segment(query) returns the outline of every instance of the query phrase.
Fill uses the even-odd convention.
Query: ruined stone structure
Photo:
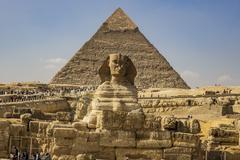
[[[54,160],[240,160],[240,87],[224,87],[218,86],[194,89],[190,89],[168,63],[144,37],[133,22],[124,14],[122,10],[118,9],[102,26],[99,30],[55,77],[52,82],[58,84],[42,85],[38,84],[24,85],[19,83],[15,86],[2,84],[0,88],[0,158],[9,158],[15,155],[17,148],[20,153],[28,153],[31,159],[38,151],[43,159],[50,156]],[[179,88],[147,88],[152,87],[177,87]]]
[[[49,86],[43,90],[39,90],[36,86],[33,90],[38,90],[38,94],[44,95],[44,97],[36,97],[30,92],[32,88],[24,92],[18,91],[22,88],[17,89],[6,87],[1,90],[1,97],[3,101],[0,104],[0,158],[8,158],[10,153],[14,153],[13,149],[15,145],[21,152],[27,151],[31,157],[38,152],[44,157],[49,153],[53,160],[95,160],[99,159],[112,160],[139,159],[154,160],[217,160],[225,158],[227,160],[238,160],[240,155],[239,138],[240,89],[225,89],[213,91],[209,89],[156,89],[138,90],[135,86],[135,79],[137,72],[133,62],[128,56],[117,53],[113,53],[108,56],[106,56],[98,71],[101,84],[96,88],[92,86],[86,88],[81,86]],[[31,98],[16,99],[12,98],[16,96],[21,97],[27,96]]]
[[[83,46],[74,56],[54,77],[51,82],[53,84],[67,84],[90,85],[98,85],[100,82],[97,72],[98,72],[98,68],[102,63],[107,55],[113,53],[121,53],[129,56],[132,60],[135,65],[138,72],[136,79],[136,86],[142,88],[148,88],[152,87],[157,88],[189,88],[188,86],[180,76],[171,66],[167,61],[158,51],[144,36],[130,18],[119,8],[106,20],[100,28],[90,40],[83,45]]]
[[[155,114],[144,112],[141,106],[138,102],[137,91],[134,85],[134,81],[137,74],[135,66],[129,57],[117,53],[109,55],[100,68],[99,71],[102,83],[93,94],[84,116],[75,116],[73,112],[77,113],[77,108],[72,108],[72,111],[65,110],[65,112],[47,113],[35,109],[29,110],[21,110],[18,115],[11,113],[16,117],[4,117],[7,119],[0,121],[4,128],[0,127],[2,152],[0,152],[2,157],[8,157],[9,149],[13,146],[17,146],[22,150],[28,150],[32,154],[38,151],[51,154],[54,160],[77,159],[77,160],[100,159],[116,160],[135,159],[142,159],[157,160],[164,159],[201,159],[201,153],[200,138],[197,134],[201,131],[199,121],[194,119],[183,120],[170,116],[161,117]],[[14,118],[21,119],[16,122],[10,120]],[[80,108],[80,105],[75,106]],[[77,103],[81,102],[77,100]]]
[[[75,119],[76,122],[69,124],[50,124],[49,135],[54,139],[54,143],[51,143],[50,148],[52,154],[55,159],[107,159],[111,160],[140,159],[158,160],[163,159],[200,159],[200,137],[196,134],[200,132],[200,126],[198,121],[195,119],[192,126],[176,125],[182,121],[172,117],[162,117],[152,114],[144,113],[137,99],[137,91],[134,85],[134,81],[136,74],[136,70],[131,60],[126,56],[119,54],[111,54],[103,64],[99,71],[102,83],[97,89],[93,95],[92,101],[88,109],[88,112],[83,119]],[[186,120],[191,123],[192,120]]]

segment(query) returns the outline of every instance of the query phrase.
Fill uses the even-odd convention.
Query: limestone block
[[[20,110],[20,107],[18,111],[21,115],[27,113],[31,113],[31,109],[29,108],[21,108]],[[15,109],[16,109],[16,108],[15,107]]]
[[[138,140],[144,139],[148,139],[163,140],[170,140],[172,137],[172,133],[169,131],[148,131],[143,130],[135,132],[137,133],[136,135]]]
[[[0,143],[0,151],[7,151],[8,149],[8,142],[9,141],[5,142],[0,141],[1,145]]]
[[[0,128],[1,126],[0,131],[0,157],[3,158],[8,158],[8,147],[9,141],[8,143],[9,137],[9,123],[6,121],[1,120],[0,123]]]
[[[184,147],[170,147],[172,148],[168,148],[164,149],[164,154],[192,154],[196,152],[196,149],[195,148],[191,148],[187,147],[188,148]]]
[[[71,154],[74,155],[76,155],[82,153],[95,153],[99,151],[100,149],[99,142],[92,142],[82,141],[77,138],[74,143],[73,142]]]
[[[73,148],[71,154],[76,155],[80,153],[94,153],[99,151],[100,149],[99,143],[100,135],[99,133],[95,132],[91,132],[79,131],[77,135],[76,139],[74,139],[73,144]]]
[[[156,109],[154,108],[144,108],[144,112],[149,114],[150,112],[151,114],[156,112]]]
[[[239,136],[238,132],[234,130],[229,130],[220,128],[212,127],[214,128],[210,128],[209,131],[209,136],[218,137],[237,137]]]
[[[39,127],[38,134],[46,135],[47,133],[47,129],[50,123],[48,122],[39,122]]]
[[[0,151],[3,150],[8,150],[8,146],[9,134],[8,132],[1,132],[0,130]]]
[[[59,146],[69,146],[73,145],[73,140],[75,140],[71,138],[59,137],[60,138],[55,138],[54,141],[55,144]]]
[[[198,136],[193,134],[187,133],[176,132],[172,135],[174,135],[173,138],[173,146],[176,147],[190,147],[194,148],[195,147],[199,147],[199,145],[200,141]]]
[[[9,157],[8,151],[6,151],[0,150],[0,157],[3,158],[4,158],[8,159]]]
[[[0,133],[0,142],[8,142],[9,132],[10,131],[5,131],[1,130]],[[0,145],[3,145],[3,143],[0,143]]]
[[[151,131],[157,131],[161,130],[161,119],[160,117],[156,117],[153,115],[144,115],[146,116],[143,124],[143,128],[146,130]]]
[[[151,150],[147,149],[142,149],[126,148],[117,148],[116,151],[116,160],[123,160],[130,159],[153,160],[161,160],[163,157],[163,150],[159,149],[158,150],[150,149]]]
[[[43,112],[39,109],[32,109],[32,118],[39,119],[45,119],[45,116]]]
[[[217,149],[216,148],[220,146],[220,144],[218,141],[217,143],[212,141],[208,141],[207,146],[207,150],[211,151],[209,150],[213,151]]]
[[[100,133],[98,132],[81,131],[78,131],[77,134],[77,140],[87,142],[99,142],[100,137]]]
[[[53,154],[54,155],[58,156],[62,155],[66,155],[71,153],[72,147],[71,146],[65,147],[67,146],[62,146],[54,145],[52,150]]]
[[[76,160],[95,160],[95,157],[93,155],[87,154],[80,154],[76,156]]]
[[[224,159],[223,154],[221,151],[208,151],[207,153],[207,157],[211,157],[211,160],[219,160]],[[226,160],[228,160],[227,158]]]
[[[136,145],[136,139],[135,141],[136,136],[134,132],[128,131],[115,130],[113,131],[105,131],[101,133],[100,138],[100,146],[111,147],[135,147]]]
[[[226,153],[226,159],[229,160],[238,160],[240,156],[240,153],[237,153],[233,152],[235,153],[227,152]]]
[[[124,127],[123,125],[124,130],[132,130],[141,129],[143,127],[144,119],[144,115],[141,109],[136,109],[138,110],[134,110],[128,113],[126,117],[126,119],[124,123]]]
[[[38,133],[39,127],[39,121],[30,121],[29,126],[29,131],[32,133]]]
[[[90,142],[99,142],[100,140],[100,133],[96,132],[87,132],[88,134],[87,133],[88,137],[87,141]]]
[[[75,156],[69,155],[62,155],[57,159],[60,160],[76,160]]]
[[[213,141],[214,143],[229,144],[238,144],[239,142],[239,138],[237,137],[214,137],[212,136],[208,138],[209,141]]]
[[[192,160],[192,156],[188,154],[164,154],[164,159],[169,160]]]
[[[172,146],[172,141],[170,140],[154,140],[148,139],[150,140],[141,140],[137,141],[137,148],[150,148],[148,149],[153,148],[167,148]]]
[[[58,160],[58,156],[54,155],[53,154],[52,160]]]
[[[9,122],[4,120],[0,120],[0,130],[5,130],[9,128],[10,123]]]
[[[20,118],[20,113],[19,113],[5,112],[3,116],[5,118]]]
[[[55,128],[73,128],[73,126],[71,125],[66,124],[62,124],[58,122],[53,122],[49,124],[46,130],[48,136],[51,136],[49,137],[53,136],[53,132]]]
[[[102,114],[98,117],[97,124],[98,128],[113,130],[121,130],[119,129],[128,130],[134,130],[142,128],[143,124],[144,118],[143,112],[139,109],[126,113],[128,112],[120,111],[107,111],[109,110],[102,111]]]
[[[156,100],[154,100],[152,104],[154,108],[155,107],[156,109],[156,106],[157,108],[160,102],[160,100],[158,99]]]
[[[75,138],[77,134],[77,133],[76,129],[72,128],[55,128],[53,132],[53,136],[56,137],[72,138]]]
[[[95,154],[95,158],[101,160],[115,160],[115,156],[116,158],[115,153],[115,148],[107,147],[101,147],[100,151]]]
[[[88,131],[89,129],[87,127],[87,123],[83,122],[75,122],[71,124],[73,125],[72,126],[76,129],[80,131]]]
[[[137,148],[167,148],[172,146],[171,132],[167,131],[152,132],[140,131],[138,132],[137,133]]]
[[[27,126],[20,124],[11,124],[10,127],[10,135],[13,136],[25,136],[27,133]]]
[[[44,113],[45,118],[43,119],[46,120],[56,120],[57,118],[56,119],[57,114],[55,113]]]
[[[57,120],[62,121],[71,121],[73,118],[69,112],[57,112],[57,118],[56,116]]]
[[[126,120],[127,112],[115,111],[117,112],[109,111],[106,110],[101,112],[103,113],[98,117],[97,124],[98,128],[107,129],[111,129],[111,130],[115,129],[118,130],[123,128],[124,123]]]

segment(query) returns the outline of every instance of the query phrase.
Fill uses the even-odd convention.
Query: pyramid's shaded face
[[[176,71],[171,66],[168,62],[158,51],[145,37],[139,30],[137,26],[123,11],[122,9],[117,9],[102,25],[90,40],[85,43],[82,47],[73,57],[54,77],[51,82],[53,84],[63,84],[86,85],[99,85],[104,80],[99,78],[98,73],[99,69],[108,56],[109,54],[116,53],[125,55],[131,59],[135,67],[138,74],[134,74],[128,78],[133,82],[136,75],[135,84],[136,86],[142,88],[189,88],[188,86]],[[124,69],[117,68],[111,71],[114,74],[124,74]]]

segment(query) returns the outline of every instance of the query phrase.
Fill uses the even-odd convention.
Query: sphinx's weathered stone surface
[[[183,154],[179,157],[182,159],[191,157],[199,147],[199,138],[191,133],[196,131],[189,125],[185,126],[187,133],[177,132],[177,131],[181,130],[177,124],[181,121],[172,116],[160,117],[155,114],[144,113],[141,106],[138,102],[137,93],[136,89],[134,85],[134,81],[136,74],[136,70],[131,60],[126,56],[119,54],[110,54],[100,68],[99,72],[102,84],[97,89],[93,95],[92,101],[84,118],[69,125],[53,124],[49,129],[48,135],[52,135],[55,139],[54,141],[52,154],[58,157],[60,157],[67,154],[76,156],[76,159],[89,159],[90,157],[94,159],[116,159],[118,160],[133,159],[155,160],[163,158],[169,158],[173,159],[179,156],[176,155]],[[82,114],[77,112],[80,116],[74,116],[80,118]],[[192,124],[190,120],[188,124]]]
[[[188,86],[180,76],[171,66],[167,61],[148,40],[144,36],[138,29],[138,28],[128,16],[119,8],[106,20],[94,36],[87,42],[83,46],[73,57],[54,77],[51,82],[53,84],[68,84],[91,85],[98,85],[100,82],[97,74],[98,68],[102,63],[107,55],[113,53],[119,53],[127,55],[131,58],[135,65],[138,71],[138,75],[136,78],[136,86],[142,88],[156,87],[167,88],[189,88]]]
[[[82,120],[86,122],[90,128],[97,128],[97,122],[102,120],[102,127],[105,123],[107,117],[110,121],[115,118],[119,121],[118,125],[115,120],[113,125],[118,126],[124,125],[124,121],[130,120],[131,118],[138,117],[142,118],[144,117],[137,113],[141,113],[139,105],[137,99],[137,93],[136,89],[134,85],[134,80],[136,75],[136,71],[135,67],[130,59],[126,56],[119,54],[110,54],[105,61],[101,67],[99,71],[102,83],[97,89],[94,95],[90,110],[86,117]],[[106,122],[111,123],[112,122]]]

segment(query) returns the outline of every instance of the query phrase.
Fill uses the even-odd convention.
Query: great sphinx
[[[99,75],[101,79],[101,83],[95,92],[91,105],[89,108],[89,112],[86,117],[82,120],[86,122],[91,126],[95,126],[97,121],[97,116],[102,113],[102,111],[125,112],[130,112],[134,110],[140,109],[137,98],[137,90],[134,84],[134,80],[137,74],[136,69],[129,57],[116,53],[109,55],[103,63],[99,70]]]

